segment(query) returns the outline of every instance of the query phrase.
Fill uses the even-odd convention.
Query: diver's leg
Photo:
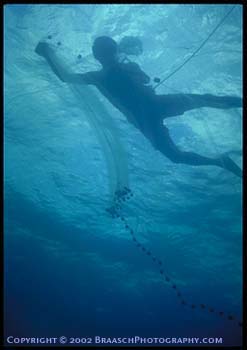
[[[185,101],[186,99],[185,106],[187,103],[187,108],[186,110],[194,109],[195,108],[208,107],[222,109],[238,108],[242,107],[242,98],[233,96],[217,96],[209,94],[200,95],[198,94],[185,94]]]
[[[151,141],[155,148],[157,149],[174,163],[180,163],[197,166],[206,165],[212,165],[220,167],[228,170],[240,177],[242,177],[242,172],[240,168],[227,156],[215,158],[216,159],[203,156],[193,152],[187,152],[179,150],[172,140],[166,127],[159,126],[155,128]]]
[[[204,95],[196,94],[170,94],[166,95],[157,95],[157,104],[159,112],[165,118],[174,116],[181,115],[185,112],[190,110],[205,107],[224,109],[237,108],[242,107],[242,98],[231,96],[217,96],[209,94],[202,94]]]

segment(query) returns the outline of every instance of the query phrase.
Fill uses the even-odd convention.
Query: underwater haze
[[[240,346],[242,337],[242,199],[242,179],[218,167],[176,164],[154,149],[150,142],[93,88],[76,95],[75,90],[57,78],[44,59],[36,54],[34,50],[40,40],[49,40],[63,56],[73,71],[79,73],[100,69],[92,54],[92,43],[97,36],[107,35],[119,42],[126,36],[138,37],[143,44],[143,54],[129,55],[128,59],[137,63],[150,77],[163,79],[179,67],[205,40],[233,5],[110,5],[5,5],[4,10],[4,161],[5,337],[58,337],[93,338],[97,336],[108,338],[119,337],[175,337],[222,338],[224,346]],[[195,56],[156,90],[157,94],[187,93],[242,96],[242,7],[238,4],[226,19]],[[228,109],[200,108],[165,121],[176,144],[185,151],[195,151],[210,158],[225,152],[242,168],[242,109]],[[120,218],[112,218],[106,210],[112,204],[114,192],[120,183],[128,186],[134,195],[122,203]],[[152,347],[177,344],[153,344]]]

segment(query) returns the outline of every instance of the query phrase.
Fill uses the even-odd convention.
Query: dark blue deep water
[[[118,42],[125,36],[139,37],[143,44],[143,53],[138,56],[130,55],[129,59],[138,63],[149,76],[163,78],[177,68],[199,47],[233,5],[181,5],[7,5],[4,12],[4,74],[5,96],[4,136],[5,226],[4,240],[5,256],[5,336],[18,339],[22,337],[58,337],[93,338],[99,336],[107,338],[136,336],[149,338],[194,337],[223,338],[223,345],[241,346],[242,294],[242,194],[241,179],[218,167],[175,164],[153,148],[150,142],[95,90],[87,102],[94,112],[85,109],[72,89],[56,77],[43,59],[34,52],[37,43],[51,34],[53,44],[63,54],[74,73],[100,69],[91,52],[92,41],[99,35],[109,35]],[[157,94],[188,93],[242,96],[242,7],[237,5],[224,22],[196,55],[181,69],[157,89]],[[241,168],[242,156],[242,109],[225,109],[201,108],[167,120],[166,124],[175,143],[184,151],[195,151],[210,158],[226,152]],[[118,178],[132,190],[134,196],[124,203],[121,213],[124,220],[111,218],[107,211]],[[111,152],[97,135],[105,130],[106,124],[100,105],[105,107],[116,129],[113,133],[121,150],[113,147]],[[94,128],[90,122],[94,114],[97,118]],[[161,265],[153,260],[153,256],[161,260]],[[165,276],[169,276],[173,283],[165,281]],[[134,232],[135,243],[128,227]],[[100,106],[94,104],[98,99]]]

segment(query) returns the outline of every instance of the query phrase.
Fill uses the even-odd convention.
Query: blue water
[[[34,49],[40,39],[51,34],[55,43],[59,41],[70,48],[69,54],[75,70],[81,72],[100,68],[91,55],[91,43],[98,35],[109,35],[118,41],[126,35],[140,36],[144,50],[142,56],[132,57],[150,76],[163,78],[184,61],[202,42],[230,9],[232,5],[7,5],[4,12],[5,113],[4,128],[5,162],[5,335],[17,337],[92,337],[96,336],[109,337],[222,337],[225,345],[241,346],[241,326],[242,271],[241,180],[220,168],[209,166],[196,167],[173,163],[155,150],[139,131],[129,124],[120,112],[108,106],[117,126],[127,155],[130,187],[135,196],[124,205],[122,214],[143,246],[161,260],[164,268],[188,302],[197,305],[195,309],[181,304],[170,284],[164,281],[159,268],[146,253],[137,248],[123,222],[107,215],[109,176],[101,146],[68,88],[55,77],[44,60],[34,53]],[[218,95],[242,95],[242,7],[238,5],[198,54],[184,67],[157,89],[157,93],[210,93]],[[242,156],[242,109],[225,110],[202,108],[166,121],[172,136],[180,148],[213,157],[219,153],[230,152],[231,158],[241,166]],[[202,303],[217,310],[212,313],[197,306]],[[218,310],[234,316],[234,320],[218,316]],[[76,60],[79,53],[84,59]]]

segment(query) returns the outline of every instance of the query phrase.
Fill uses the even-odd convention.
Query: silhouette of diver
[[[169,130],[163,124],[163,120],[170,117],[181,115],[187,111],[203,107],[208,107],[222,109],[238,108],[242,106],[242,99],[238,97],[228,96],[216,96],[209,94],[178,94],[156,95],[154,90],[149,84],[151,79],[140,68],[136,63],[130,62],[124,63],[118,61],[118,44],[111,38],[106,36],[102,36],[95,39],[92,49],[95,59],[101,63],[102,69],[98,71],[94,71],[81,74],[73,74],[66,72],[57,59],[55,53],[49,45],[44,42],[40,42],[35,49],[36,53],[42,56],[46,59],[54,73],[64,82],[78,84],[90,84],[96,86],[101,93],[120,111],[124,114],[130,123],[131,123],[143,133],[145,137],[149,139],[153,146],[173,162],[176,163],[182,163],[195,166],[206,165],[214,165],[228,170],[238,176],[242,178],[242,170],[226,155],[222,155],[215,158],[211,158],[205,157],[193,152],[189,152],[181,151],[174,143],[169,134]]]

